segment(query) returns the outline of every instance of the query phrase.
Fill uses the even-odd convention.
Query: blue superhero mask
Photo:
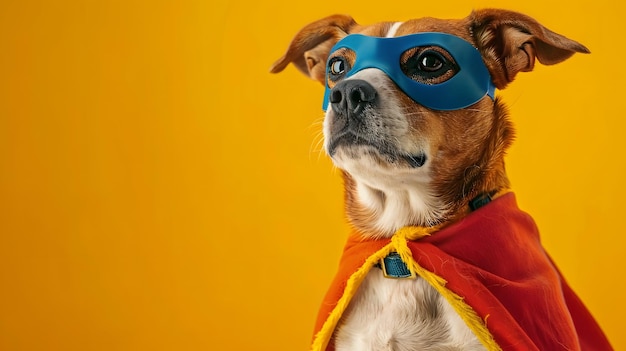
[[[389,38],[373,37],[356,34],[349,35],[341,40],[331,49],[331,53],[342,48],[351,49],[356,55],[356,60],[345,74],[344,79],[364,69],[375,68],[382,70],[398,85],[403,92],[416,102],[428,108],[436,110],[456,110],[464,108],[477,102],[487,95],[494,99],[495,93],[495,86],[478,50],[470,43],[460,37],[443,33],[429,32]],[[410,49],[425,46],[437,46],[443,48],[452,56],[458,68],[456,74],[444,82],[437,84],[427,84],[413,80],[403,72],[400,61],[403,53]],[[323,104],[324,112],[328,107],[331,88],[327,85],[331,58],[328,63],[326,77],[326,86]]]

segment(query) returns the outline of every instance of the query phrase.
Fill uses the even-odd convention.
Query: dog
[[[353,229],[341,261],[352,267],[337,275],[319,313],[313,350],[361,351],[466,350],[611,350],[611,346],[601,330],[542,249],[532,220],[517,209],[505,170],[504,157],[515,136],[505,104],[494,94],[512,82],[519,72],[532,71],[536,61],[548,66],[559,63],[578,53],[590,53],[584,45],[549,30],[529,16],[507,10],[487,9],[473,11],[467,18],[453,20],[429,18],[361,25],[348,15],[333,15],[309,24],[296,33],[285,54],[269,70],[277,74],[290,64],[324,86],[324,148],[344,177],[346,215]]]

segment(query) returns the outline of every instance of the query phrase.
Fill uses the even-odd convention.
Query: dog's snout
[[[345,80],[336,85],[330,92],[330,102],[334,111],[340,114],[347,114],[355,116],[359,116],[365,108],[365,107],[374,103],[376,99],[376,91],[374,87],[365,80],[354,79],[352,80]]]

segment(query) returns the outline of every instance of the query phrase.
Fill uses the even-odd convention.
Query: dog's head
[[[589,52],[584,46],[547,29],[530,17],[514,12],[490,9],[476,11],[460,21],[424,18],[402,22],[385,22],[367,26],[359,25],[349,16],[335,15],[310,24],[297,33],[284,56],[273,65],[271,72],[281,72],[290,62],[307,75],[323,84],[326,90],[322,104],[326,112],[324,123],[325,148],[337,167],[343,170],[346,188],[346,208],[349,219],[365,236],[388,236],[405,225],[432,225],[451,220],[463,214],[469,200],[482,193],[488,193],[509,187],[504,167],[504,152],[513,140],[513,129],[503,105],[495,96],[495,88],[504,89],[519,72],[532,70],[536,60],[547,65],[559,63],[577,52]]]

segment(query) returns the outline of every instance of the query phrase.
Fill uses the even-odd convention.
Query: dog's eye
[[[414,80],[428,84],[438,84],[447,80],[453,76],[460,70],[450,55],[441,48],[432,47],[424,49],[417,48],[409,50],[402,55],[401,62],[402,69],[405,74]]]
[[[343,74],[345,70],[345,63],[341,60],[337,60],[333,62],[330,69],[331,69],[331,73],[338,75]]]
[[[442,58],[440,54],[433,52],[427,52],[419,56],[418,60],[419,69],[423,71],[430,72],[435,72],[443,67],[444,63],[444,59]]]
[[[334,57],[329,61],[328,66],[328,73],[331,80],[336,80],[340,78],[345,74],[348,69],[348,65],[346,61],[343,57]]]

